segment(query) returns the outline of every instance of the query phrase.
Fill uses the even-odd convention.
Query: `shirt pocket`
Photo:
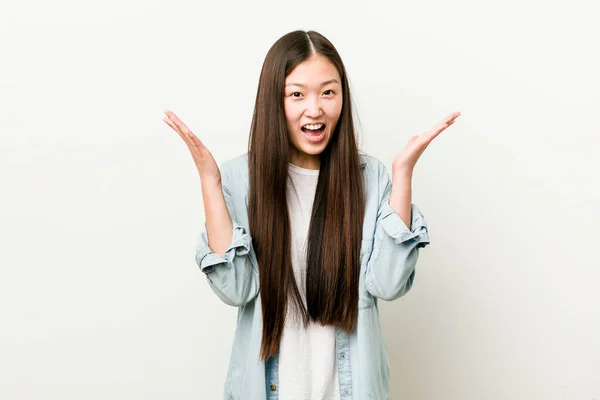
[[[363,239],[361,243],[360,256],[360,268],[359,291],[359,309],[366,309],[371,307],[375,305],[374,297],[367,291],[366,286],[366,269],[369,258],[373,248],[373,239]]]

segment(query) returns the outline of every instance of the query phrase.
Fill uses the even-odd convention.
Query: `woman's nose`
[[[308,100],[306,109],[305,114],[310,117],[317,117],[321,115],[322,111],[320,100],[321,99],[315,98],[311,98],[313,99]]]

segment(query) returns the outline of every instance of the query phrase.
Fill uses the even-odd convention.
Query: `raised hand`
[[[179,118],[172,112],[168,110],[164,112],[166,116],[162,120],[180,135],[188,147],[191,153],[202,182],[220,182],[221,176],[217,163],[210,152],[204,145]]]
[[[399,153],[395,157],[392,164],[393,171],[405,171],[411,173],[421,155],[434,138],[435,138],[448,127],[454,123],[455,121],[461,114],[460,112],[454,112],[442,120],[429,131],[420,135],[417,135],[410,138],[405,148]]]

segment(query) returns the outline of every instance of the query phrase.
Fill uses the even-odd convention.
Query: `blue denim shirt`
[[[376,158],[361,153],[366,193],[366,205],[360,254],[359,307],[357,328],[348,335],[342,328],[336,327],[336,348],[340,398],[344,400],[389,399],[389,362],[380,323],[377,301],[397,299],[407,293],[413,284],[419,249],[429,244],[427,225],[419,209],[413,203],[410,230],[388,203],[391,191],[391,182],[384,164]],[[224,390],[224,398],[231,400],[278,400],[278,355],[266,361],[259,361],[262,330],[262,318],[257,259],[253,249],[248,219],[248,157],[247,153],[222,163],[220,167],[224,197],[233,222],[232,242],[222,258],[208,247],[205,223],[197,243],[195,261],[206,276],[209,285],[217,296],[228,305],[238,307],[237,325]]]

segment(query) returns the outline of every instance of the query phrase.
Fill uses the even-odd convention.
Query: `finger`
[[[165,118],[161,119],[175,131],[185,140],[185,137],[179,129],[174,123],[174,122],[170,120],[171,119],[165,117]]]
[[[461,115],[460,112],[456,112],[449,115],[441,121],[435,126],[435,129],[439,130],[443,130],[444,129],[451,124]]]
[[[183,121],[172,112],[167,110],[165,113],[170,120],[177,126],[182,133],[187,135],[187,134],[191,133],[190,129],[183,123]]]
[[[174,123],[174,122],[170,120],[167,118],[163,118],[163,121],[170,126],[173,130],[177,132],[178,134],[184,141],[190,150],[191,151],[193,151],[196,147],[191,137],[181,132],[178,128]]]
[[[175,131],[179,134],[181,135],[181,134],[173,122],[166,117],[162,118],[163,121],[164,122]]]
[[[435,127],[435,128],[439,129],[443,129],[449,125],[449,124],[454,122],[461,114],[460,112],[456,112],[449,115],[440,121]]]
[[[188,137],[195,147],[199,149],[202,149],[206,147],[200,139],[192,133],[190,133]]]
[[[429,143],[449,126],[453,124],[454,122],[461,114],[460,112],[456,112],[449,115],[437,124],[428,132],[424,136],[427,143]]]
[[[449,120],[454,120],[460,116],[461,114],[461,112],[454,112],[452,113],[446,117],[446,120],[451,121]]]
[[[189,145],[201,148],[205,147],[202,141],[200,141],[186,125],[171,111],[168,110],[164,112],[169,118],[169,122],[175,126],[182,137]]]

